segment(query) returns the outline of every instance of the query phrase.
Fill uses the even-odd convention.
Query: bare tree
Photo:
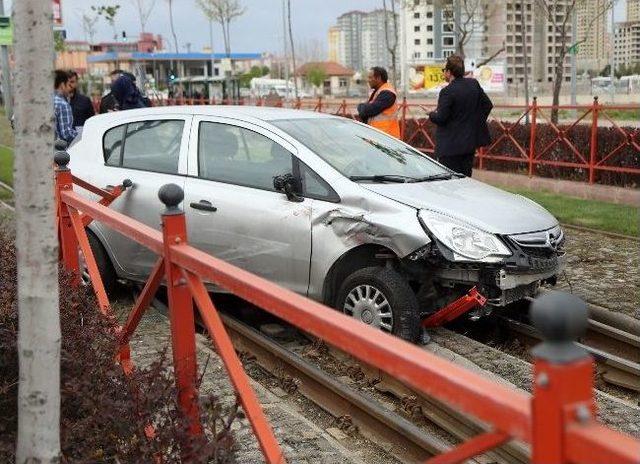
[[[133,0],[135,6],[138,12],[140,22],[141,26],[141,32],[145,32],[145,28],[149,18],[155,6],[157,0]]]
[[[209,19],[217,22],[221,25],[226,56],[230,57],[231,52],[230,37],[230,23],[235,19],[243,15],[245,11],[238,0],[196,0],[197,4],[203,12]]]
[[[96,25],[99,19],[99,16],[95,14],[93,16],[84,12],[81,16],[81,25],[86,39],[90,44],[94,43],[96,32]]]
[[[97,6],[91,6],[91,10],[95,12],[98,16],[102,16],[105,20],[112,28],[114,36],[114,40],[117,40],[117,31],[115,21],[115,19],[120,8],[119,4],[111,6],[106,6],[104,5],[96,7]]]
[[[50,2],[39,0],[21,0],[13,3],[14,17],[15,97],[15,141],[14,178],[21,180],[15,183],[17,268],[19,327],[18,343],[19,365],[17,463],[58,463],[60,459],[60,343],[61,334],[58,301],[58,249],[51,167],[53,132],[52,82],[53,32]]]
[[[323,61],[326,59],[326,50],[322,41],[315,38],[307,38],[301,39],[299,36],[296,40],[298,45],[297,50],[297,57],[301,63]]]
[[[391,56],[391,67],[392,81],[395,89],[398,85],[397,60],[396,60],[398,40],[398,16],[395,8],[396,0],[390,0],[391,11],[388,12],[386,0],[383,0],[384,28],[385,26],[385,42],[388,50]],[[389,21],[390,13],[393,21],[393,28],[390,32]]]
[[[483,33],[486,22],[495,15],[498,10],[500,2],[495,2],[488,0],[436,0],[436,4],[442,9],[443,16],[448,22],[446,23],[451,30],[455,35],[456,53],[465,59],[465,47],[470,42],[474,35]],[[485,58],[480,65],[483,65],[488,63],[504,52],[505,48],[503,47],[490,56]]]
[[[553,94],[551,119],[554,123],[558,123],[558,113],[559,97],[564,77],[564,70],[565,60],[571,49],[576,50],[578,46],[586,41],[591,33],[592,26],[607,13],[613,6],[615,0],[606,0],[590,9],[590,17],[583,37],[576,37],[575,44],[570,44],[572,33],[571,27],[572,19],[577,7],[584,3],[588,0],[569,0],[565,1],[555,0],[535,0],[537,5],[542,11],[546,18],[547,24],[551,29],[556,46],[555,65],[555,72],[553,84]],[[589,5],[594,5],[590,1]]]
[[[178,42],[177,36],[175,30],[173,16],[173,12],[172,8],[173,0],[167,0],[169,9],[169,12],[170,26],[173,38],[174,39],[175,53],[179,53]]]
[[[298,85],[296,77],[296,60],[295,55],[294,42],[292,32],[291,9],[291,1],[287,0],[287,6],[288,20],[287,18],[290,44],[294,78],[294,94],[297,101],[298,95]]]

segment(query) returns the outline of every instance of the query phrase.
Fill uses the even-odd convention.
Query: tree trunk
[[[554,124],[558,124],[558,113],[559,97],[563,80],[564,74],[564,63],[565,55],[564,51],[561,51],[556,64],[556,71],[553,86],[553,96],[552,103],[551,120]]]
[[[293,66],[294,84],[294,88],[295,98],[297,102],[298,96],[298,86],[296,76],[296,64],[294,44],[292,33],[291,8],[291,4],[290,0],[287,0],[288,20],[289,37],[290,41],[292,61]]]
[[[169,8],[170,24],[172,35],[174,40],[175,48],[175,53],[179,53],[178,41],[177,36],[175,32],[173,17],[172,8],[172,0],[168,0]]]
[[[17,463],[58,463],[60,458],[59,424],[60,420],[60,323],[58,303],[58,247],[55,220],[52,167],[53,117],[52,98],[53,38],[50,2],[43,0],[22,0],[13,3],[15,37],[14,41],[16,98],[15,112],[16,124],[14,178],[21,180],[15,183],[19,329],[18,341],[19,365]]]

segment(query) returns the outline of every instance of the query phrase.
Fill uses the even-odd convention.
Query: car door
[[[136,117],[106,131],[102,139],[102,147],[105,163],[99,178],[115,186],[127,178],[133,182],[133,186],[112,204],[111,208],[125,215],[156,229],[160,228],[161,216],[164,206],[158,198],[158,191],[163,184],[174,183],[184,188],[186,173],[189,131],[191,124],[191,116],[179,115],[155,115],[144,117]],[[142,278],[148,275],[157,257],[145,247],[107,227],[97,224],[98,232],[104,236],[106,244],[111,250],[116,263],[129,278]]]
[[[193,118],[189,155],[189,177],[186,182],[184,204],[187,215],[190,244],[235,265],[302,294],[307,293],[311,250],[311,205],[309,200],[290,201],[285,194],[274,191],[273,176],[292,173],[295,149],[289,143],[261,127],[236,120],[204,116]]]

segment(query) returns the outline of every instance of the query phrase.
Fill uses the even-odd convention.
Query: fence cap
[[[579,297],[563,292],[553,291],[548,292],[534,300],[531,306],[531,318],[534,325],[543,336],[544,341],[532,350],[533,355],[538,358],[556,364],[563,364],[590,357],[587,352],[573,342],[584,334],[588,325],[588,312],[586,304]]]
[[[64,151],[56,151],[54,155],[54,161],[61,171],[62,170],[68,170],[67,166],[70,161],[70,156],[68,152]]]
[[[160,201],[166,206],[166,210],[163,213],[163,215],[171,215],[182,214],[182,210],[177,206],[184,200],[184,193],[181,187],[172,183],[163,185],[159,190],[158,195]]]

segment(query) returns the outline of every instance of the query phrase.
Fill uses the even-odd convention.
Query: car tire
[[[411,342],[417,341],[420,331],[419,305],[415,294],[404,278],[393,269],[385,267],[368,267],[357,270],[347,277],[341,286],[336,301],[336,308],[346,314],[371,325],[392,333],[397,336]],[[391,315],[389,316],[384,308],[377,311],[383,315],[371,315],[372,309],[366,302],[376,301],[384,303],[380,296],[373,298],[376,290],[380,292],[382,297],[386,299]],[[376,324],[377,321],[387,322],[392,321],[391,330]],[[368,291],[367,298],[362,298],[359,306],[356,300]],[[346,305],[349,297],[349,306]],[[365,312],[369,309],[369,315]]]
[[[109,257],[104,247],[97,237],[91,232],[87,231],[88,240],[98,268],[105,290],[108,295],[113,295],[118,287],[117,274]]]

